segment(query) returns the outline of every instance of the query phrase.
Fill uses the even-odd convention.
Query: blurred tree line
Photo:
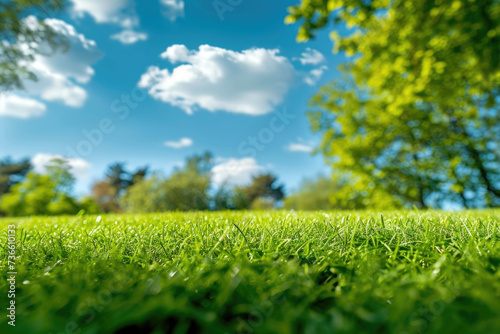
[[[226,184],[213,184],[211,174],[214,163],[211,153],[205,153],[187,158],[184,166],[176,168],[168,177],[156,172],[151,172],[148,167],[139,168],[134,171],[128,170],[123,162],[112,163],[107,168],[102,179],[93,183],[90,195],[77,200],[73,193],[75,179],[71,174],[71,169],[66,161],[59,159],[52,160],[46,167],[46,172],[42,174],[34,172],[29,159],[17,161],[7,158],[0,161],[0,214],[14,216],[75,214],[80,213],[94,214],[98,213],[149,212],[211,210],[263,210],[281,207],[288,209],[305,210],[384,208],[395,206],[395,201],[384,193],[375,191],[367,195],[364,189],[353,189],[350,176],[339,173],[336,178],[322,176],[304,181],[297,191],[285,197],[284,185],[279,183],[277,176],[267,173],[254,176],[250,184],[243,186],[233,186]]]
[[[213,166],[213,156],[209,153],[189,157],[183,167],[176,168],[170,176],[164,176],[159,173],[150,172],[148,166],[132,171],[127,170],[124,163],[119,162],[109,165],[102,180],[98,180],[93,184],[91,194],[80,199],[76,198],[72,192],[75,181],[68,163],[62,159],[54,159],[46,166],[43,174],[33,171],[29,158],[17,162],[7,157],[0,162],[0,214],[14,216],[80,214],[135,212],[189,211],[198,210],[222,210],[273,209],[284,199],[284,185],[278,184],[277,177],[271,174],[263,174],[254,176],[251,183],[245,186],[214,185],[211,176],[211,170]]]
[[[33,171],[30,161],[26,159],[16,162],[9,158],[6,158],[0,161],[0,214],[12,216],[49,215],[76,214],[80,211],[90,213],[98,213],[100,210],[96,202],[90,197],[85,197],[80,200],[75,199],[71,194],[75,179],[70,172],[70,168],[67,162],[61,159],[53,159],[46,167],[46,174],[40,174]]]
[[[131,212],[153,212],[172,211],[217,210],[268,209],[273,208],[284,198],[284,186],[277,184],[277,178],[270,174],[263,174],[255,176],[250,185],[239,187],[231,187],[227,185],[216,185],[212,184],[211,172],[213,165],[213,156],[207,152],[201,155],[197,155],[187,158],[185,166],[176,168],[170,176],[166,177],[154,172],[146,178],[142,177],[139,182],[133,184],[120,196],[116,198],[120,210]]]

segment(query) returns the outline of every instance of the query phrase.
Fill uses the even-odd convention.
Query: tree
[[[55,196],[50,202],[47,207],[48,211],[48,214],[53,215],[73,215],[77,213],[81,210],[81,207],[77,200],[71,196],[62,192],[58,192]]]
[[[76,180],[70,171],[71,167],[67,161],[63,159],[53,159],[45,166],[47,175],[49,176],[53,189],[54,196],[48,204],[48,211],[51,215],[74,214],[80,211],[80,207],[76,200],[69,194],[71,193]]]
[[[146,167],[138,168],[133,174],[132,172],[130,185],[131,186],[143,180],[148,175],[149,171],[149,167],[145,166]]]
[[[14,88],[23,88],[23,79],[37,80],[36,75],[29,70],[29,64],[37,54],[49,55],[56,50],[66,50],[68,46],[66,39],[62,36],[58,34],[45,23],[42,18],[46,17],[50,12],[62,10],[64,6],[64,0],[12,0],[0,2],[0,90],[8,90]]]
[[[8,192],[11,187],[17,183],[21,182],[32,167],[29,159],[23,159],[17,162],[13,161],[9,156],[0,161],[0,197],[4,194]]]
[[[47,215],[49,212],[48,206],[55,196],[54,185],[49,175],[41,175],[34,172],[29,172],[24,181],[15,185],[11,188],[10,192],[4,195],[0,204],[0,209],[4,212],[11,216]]]
[[[208,192],[210,187],[210,179],[209,175],[198,174],[191,170],[187,170],[185,171],[177,171],[168,179],[163,184],[163,191],[168,210],[192,211],[195,210],[205,210],[209,209],[210,197]]]
[[[147,175],[150,169],[146,166],[138,169],[132,173],[126,170],[124,162],[117,162],[109,165],[105,174],[105,180],[94,183],[92,187],[92,196],[96,201],[104,212],[121,212],[120,203],[120,197],[124,195],[127,189],[135,184],[140,183]]]
[[[271,206],[274,207],[275,204],[283,199],[284,195],[284,185],[277,185],[277,177],[271,174],[267,173],[259,175],[253,177],[250,185],[243,187],[238,187],[235,189],[236,197],[240,199],[239,208],[251,208],[255,201],[259,200],[257,205],[255,204],[254,208],[263,208]],[[272,206],[268,204],[272,202]]]
[[[446,202],[459,202],[465,207],[500,206],[500,34],[500,2],[493,0],[471,2],[467,0],[446,1],[360,0],[313,0],[291,7],[286,21],[290,23],[303,20],[298,36],[300,42],[314,37],[317,31],[331,22],[348,25],[353,33],[349,35],[332,34],[336,50],[355,57],[341,68],[344,78],[323,88],[311,101],[310,120],[314,131],[324,133],[320,150],[334,168],[352,173],[358,180],[357,186],[371,183],[409,206],[414,205],[423,208],[441,205]]]
[[[194,155],[188,158],[186,162],[185,170],[190,171],[196,173],[200,175],[208,175],[213,167],[213,157],[210,152],[206,152],[200,155]]]
[[[206,210],[210,208],[210,197],[209,193],[210,185],[210,173],[212,162],[212,156],[208,153],[201,155],[195,155],[187,159],[184,168],[177,168],[170,177],[166,178],[156,175],[148,179],[144,179],[138,182],[127,189],[120,201],[122,207],[129,212],[152,212],[173,211],[177,210],[181,211]]]
[[[213,159],[211,154],[207,152],[187,158],[184,167],[175,169],[171,176],[166,178],[159,175],[154,175],[135,184],[128,188],[120,200],[121,207],[130,212],[151,212],[174,211],[213,210],[264,209],[274,208],[277,202],[282,200],[284,196],[284,186],[277,184],[277,178],[271,174],[264,174],[254,177],[251,184],[247,186],[231,188],[224,185],[216,189],[215,194],[211,195],[211,172],[213,164]]]
[[[325,210],[338,209],[330,202],[330,198],[339,191],[338,185],[330,179],[320,175],[317,179],[309,180],[304,180],[297,191],[293,193],[284,200],[284,208],[298,210]]]
[[[284,208],[298,210],[348,210],[365,209],[369,208],[374,209],[384,209],[401,208],[401,203],[394,200],[390,194],[384,192],[377,187],[371,184],[359,188],[355,185],[361,184],[357,180],[353,180],[349,174],[343,173],[335,173],[330,177],[326,177],[321,175],[313,179],[304,180],[297,191],[293,193],[284,200]]]
[[[213,158],[210,152],[206,152],[201,155],[194,155],[188,158],[184,168],[177,168],[172,175],[164,184],[164,189],[165,199],[168,204],[168,210],[179,210],[183,211],[202,210],[207,210],[210,206],[210,200],[209,191],[211,183],[210,172],[213,165]]]
[[[140,181],[129,188],[120,200],[121,206],[128,212],[163,212],[168,210],[167,198],[164,193],[163,189],[165,180],[158,176],[154,175],[148,179]]]
[[[58,193],[70,193],[73,187],[76,180],[74,176],[70,172],[71,167],[67,160],[57,158],[52,160],[45,166],[46,172],[50,177],[52,181],[56,188],[54,189]]]
[[[75,179],[70,172],[70,167],[67,161],[60,159],[53,159],[46,167],[47,174],[43,175],[33,171],[29,172],[23,181],[16,184],[11,187],[8,193],[3,196],[0,205],[0,210],[12,216],[49,215],[76,214],[82,209],[82,205],[71,195],[73,186]],[[90,203],[87,201],[82,203],[90,208]]]
[[[80,211],[80,207],[76,200],[68,194],[61,191],[59,186],[50,175],[44,175],[38,174],[32,171],[26,177],[24,181],[15,185],[11,188],[10,192],[4,195],[0,204],[0,209],[11,216],[51,215],[70,214],[75,214]]]
[[[106,181],[101,181],[97,182],[92,185],[92,197],[98,204],[101,210],[107,213],[112,212],[120,212],[120,206],[118,200],[116,189],[112,187],[109,181],[105,180]]]
[[[84,212],[84,213],[89,214],[96,214],[101,213],[101,210],[98,203],[92,197],[86,196],[81,199],[80,204],[80,209],[85,211]]]
[[[243,193],[241,188],[232,188],[225,184],[221,184],[217,190],[212,199],[213,204],[213,210],[238,210],[250,208],[249,207],[250,204]]]
[[[109,184],[115,191],[115,195],[120,195],[123,191],[131,185],[131,176],[129,172],[125,168],[125,163],[121,162],[117,162],[108,166],[108,169],[106,173],[106,180]]]

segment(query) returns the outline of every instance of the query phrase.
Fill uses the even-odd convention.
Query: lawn
[[[500,210],[453,212],[376,212],[216,212],[19,218],[0,220],[1,261],[2,279],[0,285],[2,308],[7,315],[7,226],[15,222],[17,231],[16,268],[16,327],[7,326],[5,314],[0,329],[4,333],[228,333],[500,333]]]

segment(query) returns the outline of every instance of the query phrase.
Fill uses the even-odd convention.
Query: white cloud
[[[133,30],[129,29],[126,29],[119,33],[112,35],[111,38],[119,41],[124,44],[133,44],[139,41],[143,40],[147,40],[148,35],[145,33],[137,32]]]
[[[131,0],[70,0],[73,4],[72,10],[74,15],[78,17],[82,17],[86,14],[90,15],[98,23],[112,23],[117,24],[123,27],[128,28],[138,25],[138,19],[134,7],[134,2]]]
[[[325,66],[325,65],[312,70],[305,76],[304,81],[307,84],[312,86],[316,84],[321,78],[323,74],[328,68],[329,67]]]
[[[291,151],[292,152],[311,152],[313,151],[313,147],[310,146],[305,144],[296,143],[292,143],[287,146],[287,150]]]
[[[308,48],[306,48],[306,51],[302,53],[300,58],[298,59],[301,63],[303,65],[318,65],[322,63],[326,62],[326,58],[324,57],[322,53],[314,49]]]
[[[7,116],[19,118],[23,119],[27,119],[32,117],[36,117],[40,116],[46,112],[46,106],[42,103],[33,99],[12,94],[8,93],[3,93],[5,94],[0,94],[0,116]]]
[[[305,142],[302,138],[298,138],[298,141],[294,143],[291,143],[285,147],[287,151],[294,152],[303,152],[310,153],[314,150],[313,143],[311,142]]]
[[[219,186],[224,184],[233,185],[246,185],[251,183],[252,177],[256,175],[264,169],[264,167],[260,166],[254,158],[245,158],[239,159],[231,158],[213,167],[211,171],[212,181]]]
[[[319,65],[326,62],[326,59],[322,53],[314,49],[306,48],[306,51],[302,53],[300,58],[294,58],[294,60],[299,60],[302,65],[316,65],[316,68],[309,71],[308,73],[304,74],[303,78],[305,83],[311,86],[315,85],[321,78],[324,73],[328,68],[326,65],[318,66]]]
[[[173,148],[178,149],[191,146],[193,145],[193,140],[189,138],[182,138],[178,141],[166,141],[164,144],[165,146]]]
[[[254,115],[259,115],[271,112],[275,106],[282,102],[284,96],[288,91],[295,75],[295,70],[287,58],[279,55],[279,51],[259,48],[254,48],[238,52],[208,45],[201,45],[198,50],[189,50],[183,45],[174,45],[167,48],[161,57],[173,63],[183,63],[171,71],[152,66],[142,76],[138,86],[149,88],[149,94],[159,100],[181,108],[190,115],[197,106],[210,111],[222,110],[235,113]]]
[[[119,41],[124,44],[133,44],[139,41],[147,39],[148,34],[134,31],[132,28],[139,25],[139,19],[135,11],[135,4],[133,0],[70,0],[73,4],[72,10],[74,15],[78,17],[82,17],[86,14],[90,15],[98,23],[107,23],[119,25],[124,28],[124,30],[111,36],[111,38]]]
[[[165,15],[170,21],[174,21],[178,18],[180,17],[184,17],[184,10],[185,4],[183,0],[160,0],[160,4],[162,5],[163,9],[163,15]]]
[[[79,107],[83,105],[87,98],[87,94],[85,90],[76,84],[66,76],[56,72],[52,72],[36,61],[28,67],[37,77],[37,81],[26,81],[24,85],[27,91],[31,94],[39,95],[44,101],[58,101],[62,102],[68,106],[75,107]]]
[[[67,77],[71,77],[80,83],[87,83],[95,73],[90,65],[98,61],[104,55],[98,49],[95,41],[87,39],[83,34],[79,34],[73,26],[63,21],[56,19],[48,19],[44,22],[61,35],[65,36],[69,43],[69,49],[65,52],[61,52],[48,56],[38,56],[36,60],[42,67],[50,72],[56,72]]]
[[[23,96],[27,94],[34,95],[46,101],[59,101],[71,107],[81,107],[85,102],[88,94],[79,84],[85,84],[93,77],[94,71],[91,65],[101,58],[102,54],[98,49],[94,41],[86,39],[84,35],[78,33],[74,27],[59,19],[48,19],[44,22],[58,33],[66,38],[69,44],[69,48],[66,53],[60,50],[47,56],[37,55],[31,63],[26,64],[27,68],[36,75],[37,81],[24,80],[24,85],[26,92],[10,92],[4,99],[4,106],[12,111],[1,110],[0,115],[12,114],[17,113],[17,117],[24,118],[41,115],[46,109],[44,103]],[[41,50],[48,48],[47,44],[42,42],[38,45]],[[27,17],[28,22],[32,17]]]
[[[57,159],[65,160],[70,167],[70,171],[76,179],[81,180],[88,178],[91,164],[85,160],[80,158],[66,158],[60,155],[41,153],[37,153],[31,160],[34,170],[38,173],[45,173],[46,167],[52,160]]]

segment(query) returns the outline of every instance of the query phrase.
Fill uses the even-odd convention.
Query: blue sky
[[[53,156],[69,157],[78,180],[76,189],[79,194],[88,193],[92,182],[102,177],[107,164],[116,161],[124,161],[130,169],[145,165],[168,174],[190,155],[210,150],[216,158],[213,180],[244,184],[253,173],[274,172],[289,190],[296,188],[302,179],[328,170],[320,156],[312,156],[308,150],[319,142],[319,137],[311,133],[306,115],[308,101],[319,87],[338,76],[336,68],[343,56],[332,54],[332,44],[325,29],[312,42],[298,44],[295,39],[298,26],[283,24],[286,8],[299,0],[281,1],[250,0],[234,1],[221,0],[217,9],[213,1],[193,0],[185,3],[180,0],[135,1],[129,0],[72,0],[68,10],[55,16],[50,23],[70,38],[72,50],[50,59],[41,56],[32,67],[41,79],[37,84],[27,84],[25,92],[10,92],[0,97],[0,157],[9,155],[14,158],[31,157],[38,171]]]

